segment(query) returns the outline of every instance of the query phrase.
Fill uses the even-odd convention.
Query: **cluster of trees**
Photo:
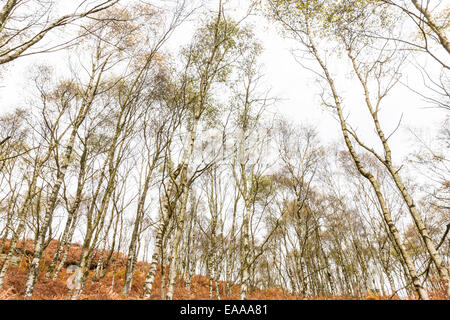
[[[12,61],[28,55],[59,50],[77,58],[68,62],[63,75],[49,65],[38,65],[32,75],[34,97],[28,101],[29,106],[0,115],[0,251],[7,251],[0,263],[0,289],[10,266],[20,239],[33,239],[34,248],[28,267],[24,296],[32,296],[39,273],[55,281],[66,263],[70,243],[81,242],[81,253],[78,263],[83,278],[73,298],[81,296],[86,281],[98,281],[115,268],[115,253],[123,252],[127,258],[122,293],[129,294],[139,259],[147,262],[143,297],[150,297],[159,265],[162,274],[161,299],[172,299],[176,285],[181,282],[189,289],[193,274],[206,274],[211,298],[228,297],[233,285],[239,285],[241,299],[246,299],[250,289],[275,287],[304,296],[350,295],[360,297],[370,291],[393,296],[401,293],[428,300],[430,292],[444,291],[450,297],[449,272],[450,244],[446,237],[450,228],[448,158],[450,132],[447,118],[433,144],[427,143],[416,136],[419,146],[404,164],[397,163],[390,141],[393,132],[386,132],[379,115],[395,87],[404,83],[402,73],[406,64],[414,64],[423,76],[423,86],[409,88],[433,106],[449,109],[448,75],[450,50],[447,35],[449,9],[432,1],[336,0],[282,0],[250,1],[243,17],[234,17],[227,13],[227,1],[217,0],[198,7],[191,1],[150,2],[138,1],[79,1],[73,12],[61,16],[52,1],[5,1],[0,2],[0,64],[14,68]],[[318,79],[317,83],[323,105],[335,114],[344,140],[325,146],[314,127],[286,121],[272,109],[276,101],[265,84],[259,57],[264,48],[247,19],[257,14],[276,23],[283,35],[297,42],[297,60]],[[192,16],[202,21],[187,43],[175,53],[167,45]],[[361,98],[354,106],[346,103],[345,83],[333,69],[338,59],[355,83]],[[375,139],[365,140],[348,118],[355,107],[367,111],[367,121],[359,126],[372,127]],[[54,238],[59,243],[50,265],[42,265],[42,253]],[[88,273],[93,259],[99,260],[94,274]],[[422,172],[421,179],[412,180],[414,172]],[[35,15],[26,15],[34,7]]]

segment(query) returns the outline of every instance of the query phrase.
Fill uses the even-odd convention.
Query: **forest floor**
[[[73,274],[67,272],[67,266],[77,264],[81,251],[81,245],[77,244],[71,245],[66,263],[55,281],[46,278],[45,273],[57,248],[57,241],[53,239],[44,252],[41,265],[41,271],[35,286],[33,297],[25,298],[23,294],[27,275],[28,263],[32,254],[32,239],[25,242],[19,242],[16,250],[18,261],[8,269],[3,289],[0,289],[0,300],[70,300],[69,291],[65,281]],[[91,281],[99,257],[95,257],[91,267],[90,274],[82,294],[79,300],[142,300],[142,290],[145,278],[145,270],[149,267],[141,262],[137,263],[136,269],[130,294],[126,296],[121,293],[124,281],[125,267],[125,257],[121,254],[114,253],[113,257],[119,256],[111,265],[108,272],[101,281]],[[209,282],[206,276],[194,275],[191,280],[191,289],[186,288],[183,281],[179,281],[174,293],[174,299],[187,300],[209,300]],[[279,288],[249,290],[248,300],[305,300],[301,295],[293,295]],[[374,300],[397,299],[399,298],[370,293],[358,297],[345,296],[307,297],[308,300]],[[159,267],[155,280],[151,300],[161,299],[161,273]],[[222,295],[221,299],[234,300],[239,299],[239,285],[231,286],[231,293],[228,297]],[[430,299],[443,299],[443,295],[439,293],[430,293]],[[225,290],[226,282],[219,281],[219,291],[221,295]],[[6,242],[2,254],[7,253],[9,242]],[[111,285],[114,277],[114,286]],[[217,298],[214,293],[213,299]],[[0,259],[0,265],[3,259]]]

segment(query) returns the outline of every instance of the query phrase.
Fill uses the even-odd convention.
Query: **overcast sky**
[[[341,135],[337,122],[329,111],[320,106],[319,90],[313,74],[299,65],[291,52],[297,43],[282,38],[275,25],[260,17],[251,17],[248,21],[255,25],[257,35],[262,42],[265,49],[261,57],[266,85],[271,88],[271,95],[280,99],[276,106],[278,111],[292,121],[312,124],[317,128],[323,141],[327,142],[342,140]],[[447,114],[441,109],[432,109],[419,97],[400,84],[386,101],[380,116],[383,127],[388,135],[397,125],[399,120],[403,113],[401,129],[391,138],[394,158],[399,161],[409,152],[413,142],[412,135],[405,129],[411,127],[417,130],[433,132],[440,124]],[[26,89],[29,84],[25,81],[30,75],[30,67],[34,64],[43,62],[47,64],[58,66],[65,63],[67,53],[35,55],[18,59],[0,70],[0,114],[19,106],[26,106],[24,99],[28,94]],[[336,59],[332,69],[338,76],[338,87],[346,93],[346,111],[349,115],[352,123],[369,143],[376,143],[372,136],[373,128],[370,124],[362,98],[361,89],[356,82],[346,79],[348,69],[343,68],[341,62]],[[174,49],[187,42],[195,24],[195,20],[179,28],[170,43],[170,47]],[[238,16],[244,14],[247,1],[233,0],[227,6],[229,12]],[[419,86],[421,80],[413,67],[405,67],[409,82]],[[217,5],[217,1],[213,0],[206,1],[213,7]]]

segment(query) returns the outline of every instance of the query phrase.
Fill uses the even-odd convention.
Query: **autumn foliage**
[[[66,300],[70,299],[69,292],[65,282],[72,275],[65,271],[69,265],[76,264],[81,252],[81,246],[75,243],[70,246],[67,262],[55,281],[45,278],[45,270],[49,265],[57,246],[57,240],[52,240],[44,252],[42,264],[42,269],[39,275],[35,290],[32,298],[25,298],[23,293],[27,274],[28,263],[33,251],[32,240],[20,241],[17,250],[21,252],[19,264],[12,266],[6,277],[4,288],[0,292],[0,300]],[[91,281],[99,255],[98,251],[91,266],[90,275],[80,300],[141,300],[145,276],[148,265],[138,261],[130,294],[126,296],[121,293],[124,280],[126,256],[114,252],[113,256],[117,256],[115,274],[110,267],[110,270],[101,281]],[[360,297],[349,296],[303,297],[299,295],[293,295],[279,288],[261,289],[254,288],[249,292],[248,299],[253,300],[301,300],[305,299],[312,300],[375,300],[398,299],[397,295],[393,297],[385,296],[370,292]],[[185,300],[209,300],[209,280],[204,275],[194,275],[191,280],[191,289],[186,288],[183,280],[179,280],[175,290],[174,299]],[[222,299],[239,300],[240,287],[237,285],[231,286],[231,296],[223,296],[226,291],[226,282],[219,282],[219,290]],[[152,293],[151,300],[161,299],[161,274],[159,265],[155,280],[155,285]],[[445,291],[429,293],[432,299],[444,299]],[[3,250],[4,254],[8,249],[8,241]],[[113,275],[115,279],[112,287]]]

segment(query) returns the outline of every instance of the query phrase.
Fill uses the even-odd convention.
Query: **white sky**
[[[281,37],[273,24],[260,17],[249,18],[256,25],[256,34],[262,42],[265,49],[261,58],[267,86],[272,88],[271,95],[280,99],[276,106],[279,112],[295,122],[303,122],[316,126],[324,143],[342,139],[339,128],[331,113],[320,106],[319,89],[314,80],[315,76],[309,71],[302,68],[295,60],[290,51],[295,44]],[[448,112],[438,109],[425,108],[427,104],[409,90],[398,85],[397,89],[392,92],[380,116],[383,127],[388,135],[396,126],[403,113],[402,128],[412,127],[427,131],[436,129]],[[30,75],[29,70],[32,65],[41,62],[54,65],[63,64],[67,57],[67,53],[35,55],[18,59],[7,65],[6,72],[4,66],[0,70],[0,114],[19,106],[26,106],[24,99],[28,93],[26,89],[29,84],[26,80]],[[333,66],[339,74],[338,87],[349,94],[348,103],[345,110],[351,114],[351,121],[367,140],[370,144],[375,142],[370,135],[373,131],[370,121],[367,116],[364,104],[360,97],[361,92],[356,83],[345,79],[345,71],[338,62]],[[394,157],[399,161],[409,152],[413,141],[410,134],[405,130],[400,130],[391,138],[391,143]],[[192,25],[184,25],[175,33],[170,46],[175,48],[190,40],[188,35],[193,31]],[[241,16],[247,2],[240,0],[231,0],[227,7],[236,6],[234,12]],[[419,75],[412,73],[408,81],[420,83],[421,79],[413,75]],[[213,7],[217,7],[218,0],[206,0]],[[68,5],[70,1],[63,0]]]

